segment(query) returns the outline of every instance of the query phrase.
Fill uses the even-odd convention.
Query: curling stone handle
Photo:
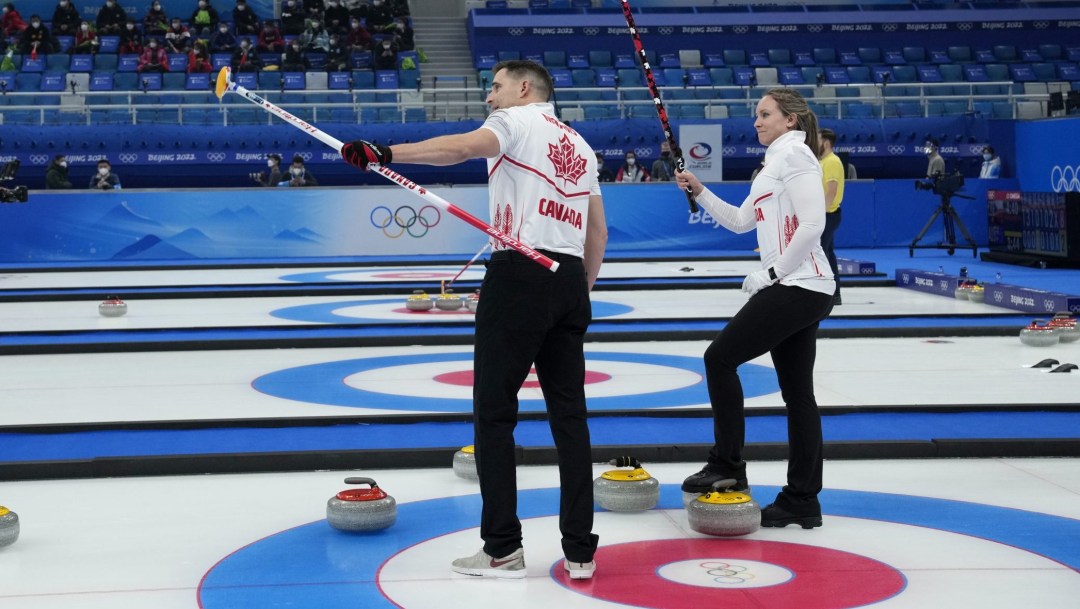
[[[732,487],[733,487],[737,484],[737,480],[729,478],[727,479],[722,479],[717,481],[711,485],[715,491],[720,492]]]
[[[370,485],[371,488],[377,488],[377,485],[374,479],[366,477],[350,477],[343,480],[347,484],[352,484],[356,485],[365,484]]]
[[[621,456],[609,461],[609,464],[618,467],[640,467],[641,463],[634,457],[630,456]]]

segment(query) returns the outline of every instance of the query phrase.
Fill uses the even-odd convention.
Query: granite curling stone
[[[477,469],[474,444],[464,447],[455,453],[453,460],[453,471],[455,475],[461,478],[471,480],[478,480],[479,477]]]
[[[464,306],[464,303],[460,296],[454,294],[450,291],[439,295],[435,301],[435,305],[438,309],[446,311],[454,311],[458,310]]]
[[[640,463],[633,457],[626,456],[613,459],[609,463],[617,467],[629,467],[634,469],[608,470],[594,480],[593,491],[595,503],[604,509],[617,512],[628,512],[648,510],[656,506],[659,500],[660,486],[658,481],[642,468]]]
[[[474,294],[470,295],[466,300],[466,306],[469,311],[475,313],[477,310],[480,297],[480,291],[481,290],[477,289]]]
[[[761,509],[748,493],[730,490],[736,483],[736,479],[724,479],[713,484],[713,491],[700,496],[686,506],[690,528],[695,531],[709,535],[726,537],[750,534],[759,529],[761,520]]]
[[[389,527],[396,522],[397,511],[395,499],[380,488],[373,479],[364,477],[351,477],[344,480],[345,484],[368,485],[370,488],[345,489],[329,499],[327,505],[327,521],[330,526],[339,530],[352,532],[381,530]]]
[[[128,309],[128,305],[118,297],[111,296],[98,305],[99,314],[106,317],[119,317],[125,315]]]
[[[968,299],[973,302],[983,303],[985,300],[985,288],[981,285],[972,286],[968,294]]]
[[[0,548],[14,544],[18,540],[20,532],[20,526],[19,519],[16,513],[0,505]]]
[[[1063,312],[1059,312],[1051,319],[1047,325],[1055,329],[1059,337],[1060,342],[1065,343],[1074,342],[1080,339],[1080,326],[1078,326],[1077,321],[1070,313]]]
[[[1059,340],[1059,332],[1054,328],[1049,325],[1043,320],[1034,320],[1026,327],[1020,331],[1020,340],[1023,344],[1040,347],[1056,345]]]
[[[407,298],[406,305],[406,309],[413,311],[426,311],[432,309],[434,305],[433,300],[422,290],[416,290],[412,295]]]

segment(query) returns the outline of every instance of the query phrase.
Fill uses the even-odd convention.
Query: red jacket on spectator
[[[147,46],[143,51],[140,57],[138,68],[140,72],[155,63],[161,66],[164,71],[169,71],[169,65],[168,56],[164,48],[160,47],[152,48]]]
[[[18,35],[27,28],[27,24],[23,19],[12,3],[7,3],[4,7],[4,11],[2,17],[0,17],[0,32],[6,37]]]

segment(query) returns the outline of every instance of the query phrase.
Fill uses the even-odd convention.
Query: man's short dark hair
[[[819,138],[829,141],[831,145],[835,145],[837,139],[836,134],[832,129],[824,128],[819,131]]]
[[[102,158],[97,161],[98,166],[99,165],[104,164],[107,166],[111,167],[111,163],[106,159]]]
[[[53,160],[58,162],[59,161],[66,159],[66,155],[64,154],[57,154],[54,158]]]
[[[543,65],[527,60],[509,60],[497,63],[492,69],[492,74],[496,75],[501,70],[506,70],[511,77],[530,81],[538,96],[547,101],[553,92],[554,87],[551,75]]]
[[[304,160],[302,156],[298,155],[295,155],[292,159],[291,163],[293,164],[297,164],[298,163],[302,165],[304,164]]]
[[[270,160],[272,160],[279,164],[281,164],[280,163],[282,159],[280,155],[275,153],[271,153],[266,157]]]
[[[935,138],[927,138],[926,143],[931,145],[936,148],[940,148],[940,144],[938,140]]]
[[[993,147],[988,145],[984,147],[984,152],[988,153],[992,155],[996,153]]]

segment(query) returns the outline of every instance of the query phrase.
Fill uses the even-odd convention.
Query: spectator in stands
[[[237,42],[236,38],[230,29],[227,23],[222,22],[218,24],[218,29],[210,39],[210,48],[216,52],[233,52],[237,46]]]
[[[136,54],[141,55],[144,45],[144,41],[143,36],[138,29],[134,20],[129,19],[125,26],[124,30],[120,36],[118,48],[118,53],[123,55],[128,54]]]
[[[350,26],[345,45],[350,52],[371,50],[373,42],[371,35],[363,25],[360,19],[353,17],[350,21]]]
[[[99,41],[96,33],[87,21],[83,21],[75,35],[73,44],[68,51],[72,54],[92,54],[96,53],[99,46]]]
[[[370,9],[369,2],[368,0],[345,0],[345,4],[349,12],[351,18],[361,20],[365,20]]]
[[[940,175],[944,175],[945,171],[945,163],[943,158],[939,152],[940,145],[936,139],[931,138],[926,141],[925,146],[925,152],[928,157],[927,177],[933,177],[935,174]]]
[[[195,42],[192,50],[189,54],[187,73],[212,73],[213,69],[207,42],[201,39]]]
[[[302,0],[303,9],[308,19],[322,19],[325,8],[324,0]]]
[[[0,16],[0,33],[2,33],[4,38],[12,38],[21,34],[28,26],[13,4],[9,2],[2,7],[2,16]]]
[[[614,182],[614,174],[610,169],[605,166],[603,154],[599,152],[596,152],[596,156],[598,172],[598,181],[603,182]]]
[[[279,53],[284,52],[285,45],[283,35],[273,20],[266,20],[263,25],[258,37],[258,52],[275,52]]]
[[[303,33],[305,26],[305,14],[302,5],[298,4],[297,0],[288,0],[282,5],[280,18],[281,24],[281,30],[285,36],[299,35]]]
[[[323,17],[326,29],[332,33],[345,34],[348,29],[350,21],[349,13],[342,2],[338,0],[327,0],[325,13]]]
[[[408,0],[388,0],[387,4],[392,15],[397,16],[408,16],[410,13],[410,9],[408,4]]]
[[[306,72],[311,66],[310,61],[306,56],[299,39],[294,39],[288,47],[282,57],[282,61],[281,70],[287,72]]]
[[[170,26],[165,34],[165,47],[168,53],[186,53],[190,48],[192,40],[191,32],[182,23],[179,17],[172,18]]]
[[[20,52],[35,57],[39,54],[45,55],[54,52],[54,44],[47,27],[43,24],[39,15],[35,14],[31,16],[30,26],[23,31],[19,43]]]
[[[46,181],[46,189],[71,189],[73,186],[68,177],[68,165],[65,154],[57,154],[51,162],[46,171],[45,177]]]
[[[1002,163],[1000,158],[996,153],[993,147],[987,146],[983,149],[982,156],[984,161],[981,167],[979,178],[986,179],[994,179],[1000,177]]]
[[[109,190],[121,188],[120,179],[117,175],[111,172],[111,163],[106,159],[99,159],[97,166],[97,173],[90,178],[89,185],[89,189]]]
[[[297,155],[293,157],[289,172],[288,181],[286,185],[292,187],[317,186],[318,183],[314,176],[307,172],[305,167],[304,160],[301,156]]]
[[[309,20],[309,25],[300,38],[301,44],[306,52],[329,52],[329,34],[322,26],[321,22],[315,19]]]
[[[189,23],[196,36],[200,36],[207,37],[214,33],[220,20],[219,15],[214,7],[206,0],[199,0],[197,6],[189,19]]]
[[[390,39],[385,39],[375,48],[374,57],[375,68],[381,70],[393,70],[397,68],[397,48]]]
[[[330,47],[327,56],[327,62],[325,70],[328,72],[341,72],[348,71],[350,63],[348,51],[342,46],[340,38],[338,34],[331,34],[330,39]]]
[[[74,36],[82,20],[77,9],[70,0],[59,0],[51,20],[53,34],[57,36]]]
[[[245,0],[237,0],[236,4],[232,12],[233,20],[237,35],[259,35],[259,26],[258,19],[254,11],[250,9]]]
[[[839,277],[834,244],[835,234],[841,222],[841,203],[844,195],[845,173],[842,161],[833,151],[837,134],[831,129],[824,128],[819,130],[820,148],[819,160],[821,167],[826,209],[824,229],[820,237],[820,243],[835,278]],[[833,299],[834,307],[842,304],[839,279],[837,280]]]
[[[105,4],[99,9],[96,20],[96,31],[97,35],[120,35],[128,19],[126,11],[114,0],[106,0]]]
[[[261,60],[258,54],[252,49],[250,39],[245,37],[240,40],[240,45],[233,53],[231,60],[231,69],[235,72],[257,72],[261,67]]]
[[[159,47],[157,39],[150,38],[140,57],[137,72],[142,73],[156,72],[157,73],[163,73],[169,71],[168,58],[165,48]]]
[[[268,154],[267,161],[268,172],[260,172],[250,173],[249,176],[261,186],[268,187],[277,187],[283,180],[280,164],[281,164],[281,156],[277,154]]]
[[[634,182],[650,182],[650,177],[648,171],[642,166],[638,165],[636,161],[636,154],[632,151],[626,153],[624,165],[620,168],[616,175],[615,181],[627,183]]]
[[[160,2],[155,1],[147,12],[143,19],[143,27],[144,31],[147,36],[164,36],[169,27],[169,19]]]
[[[388,7],[383,0],[373,0],[371,7],[368,11],[367,16],[367,27],[373,34],[382,32],[393,20],[393,15]]]
[[[651,175],[653,181],[670,181],[674,178],[675,166],[674,159],[672,156],[669,143],[666,141],[661,142],[661,150],[660,157],[652,164]]]
[[[400,18],[395,18],[390,24],[384,28],[383,33],[391,37],[400,50],[412,50],[415,48],[414,33],[412,29],[404,19]]]

